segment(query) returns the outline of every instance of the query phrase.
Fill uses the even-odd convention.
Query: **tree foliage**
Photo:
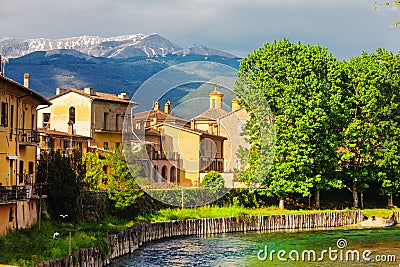
[[[83,188],[83,179],[84,167],[81,163],[81,155],[76,151],[69,157],[62,155],[58,152],[51,151],[48,155],[42,155],[38,167],[38,182],[47,183],[47,202],[50,213],[55,217],[59,217],[59,215],[68,215],[68,218],[74,220],[79,219],[81,214],[80,206],[81,195]]]
[[[212,190],[214,192],[219,192],[225,188],[224,181],[224,180],[220,173],[219,173],[215,171],[209,171],[204,177],[201,183],[200,182],[200,186],[204,187],[204,188]]]
[[[332,187],[341,187],[341,182],[334,174],[337,167],[336,149],[338,142],[338,134],[340,117],[338,105],[342,98],[341,91],[337,90],[336,77],[335,71],[338,65],[333,56],[324,47],[290,43],[287,39],[271,44],[267,43],[261,48],[256,50],[241,62],[239,77],[245,77],[256,86],[257,90],[249,90],[248,85],[236,85],[236,92],[250,112],[251,118],[246,127],[248,132],[251,152],[249,158],[249,167],[244,176],[248,175],[252,176],[259,165],[263,163],[259,156],[260,144],[270,141],[263,138],[259,131],[260,120],[251,106],[263,99],[267,101],[273,115],[276,133],[276,145],[271,170],[265,169],[259,173],[270,195],[278,196],[282,200],[290,194],[296,194],[309,195],[311,189],[326,189]],[[248,96],[254,94],[258,96],[253,98]]]
[[[92,152],[89,152],[84,155],[83,161],[86,167],[86,169],[85,182],[88,190],[98,190],[104,187],[102,181],[106,181],[107,179],[107,175],[105,171],[104,170],[107,166],[105,160],[100,159],[98,155],[97,154]]]
[[[143,193],[139,186],[134,179],[140,177],[140,173],[141,169],[139,166],[140,165],[128,167],[125,161],[124,157],[121,152],[117,151],[116,153],[108,153],[106,156],[106,162],[109,167],[107,175],[108,183],[107,188],[107,192],[110,199],[115,202],[115,207],[120,210],[124,210],[129,206],[133,205],[138,197],[140,197]]]

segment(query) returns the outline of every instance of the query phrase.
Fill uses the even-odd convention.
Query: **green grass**
[[[68,240],[69,232],[71,232],[72,240],[71,247],[73,252],[81,248],[86,248],[100,246],[106,247],[106,240],[107,236],[118,231],[132,226],[132,222],[113,218],[108,218],[100,222],[96,222],[86,223],[82,222],[78,223],[65,223],[53,220],[44,220],[41,225],[41,230],[39,233],[37,225],[29,229],[25,229],[12,232],[4,236],[0,237],[0,264],[7,264],[21,266],[31,266],[49,259],[59,258],[68,255]],[[59,233],[58,237],[52,238],[55,232]]]
[[[202,206],[204,207],[188,208],[183,210],[179,208],[171,209],[163,209],[159,211],[137,217],[138,221],[152,222],[172,220],[192,219],[199,218],[205,218],[228,217],[235,216],[252,215],[295,214],[305,214],[323,212],[330,212],[336,210],[279,210],[276,206],[254,209],[235,206],[219,207]]]
[[[368,217],[375,216],[377,217],[388,218],[392,212],[400,211],[400,209],[399,208],[395,208],[389,209],[390,208],[386,209],[366,209],[362,210],[364,215]]]
[[[46,260],[62,257],[68,255],[68,236],[70,231],[72,236],[72,251],[76,251],[80,248],[84,248],[100,246],[106,247],[106,238],[111,234],[130,227],[136,223],[145,222],[152,222],[183,219],[224,217],[251,215],[304,214],[323,212],[331,212],[336,210],[280,210],[276,207],[270,207],[253,209],[235,206],[221,207],[217,207],[203,206],[205,207],[186,208],[182,211],[180,208],[170,209],[163,209],[159,211],[138,216],[130,220],[126,220],[113,218],[107,218],[98,222],[88,222],[70,223],[47,219],[42,222],[41,232],[38,231],[37,226],[27,229],[12,232],[4,236],[0,237],[0,264],[5,264],[21,266],[32,266]],[[365,209],[363,211],[366,216],[388,217],[390,213],[399,209]],[[59,236],[53,239],[54,232],[60,232]]]

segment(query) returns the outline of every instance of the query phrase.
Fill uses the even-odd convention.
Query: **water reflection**
[[[231,266],[399,266],[400,260],[400,227],[392,228],[358,229],[345,228],[330,230],[294,231],[278,231],[263,233],[240,233],[198,237],[192,236],[175,238],[149,243],[143,246],[133,254],[123,258],[112,265],[117,266],[222,266],[226,267]],[[299,252],[299,261],[285,261],[279,260],[277,255],[279,250],[286,252],[283,258],[289,259],[289,253],[294,250]],[[323,250],[329,250],[330,247],[332,251],[336,250],[337,259],[334,261],[330,260],[328,253],[324,253],[324,261],[318,261]],[[309,260],[306,253],[304,262],[300,259],[303,251],[309,252],[311,250],[316,251],[316,261]],[[266,245],[268,249],[268,256],[264,262],[257,257],[258,252],[265,249]],[[363,251],[371,250],[369,257],[374,262],[367,262],[362,259]],[[338,239],[346,240],[346,246],[338,247]],[[376,262],[376,256],[381,256],[380,260],[386,260],[386,262]],[[359,252],[359,261],[356,256],[355,251]],[[349,261],[345,261],[347,252]],[[275,251],[271,257],[269,253]]]

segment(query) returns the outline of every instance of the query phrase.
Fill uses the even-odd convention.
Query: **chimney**
[[[160,110],[160,104],[157,100],[157,102],[155,102],[154,106],[154,110]]]
[[[63,93],[67,91],[67,89],[61,88],[56,88],[56,95],[58,95]]]
[[[94,96],[96,95],[96,91],[91,87],[88,87],[84,88],[84,93],[89,95]]]
[[[119,99],[128,100],[129,100],[129,94],[125,92],[124,93],[120,93],[118,96]]]
[[[236,98],[232,99],[231,104],[232,102],[232,111],[235,111],[240,109],[241,108],[239,104],[238,105],[239,99],[238,97],[234,97]]]
[[[169,114],[171,113],[171,101],[169,100],[165,103],[164,108],[164,113]]]
[[[30,75],[27,73],[25,73],[24,76],[24,87],[29,88],[29,83]]]
[[[193,130],[195,130],[195,121],[193,117],[190,121],[190,128]]]

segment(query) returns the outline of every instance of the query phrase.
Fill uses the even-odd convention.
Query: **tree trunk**
[[[319,209],[320,209],[320,189],[316,189],[316,193],[315,198],[316,208]]]
[[[284,205],[284,201],[285,201],[283,197],[280,197],[279,200],[279,208],[280,210],[284,210],[285,209]]]
[[[352,193],[353,195],[353,206],[354,208],[358,208],[358,198],[357,185],[356,181],[353,181]]]
[[[390,194],[389,198],[388,196],[388,207],[391,208],[393,207],[393,194]]]
[[[361,209],[365,208],[364,207],[364,195],[362,191],[360,194],[360,201]]]

